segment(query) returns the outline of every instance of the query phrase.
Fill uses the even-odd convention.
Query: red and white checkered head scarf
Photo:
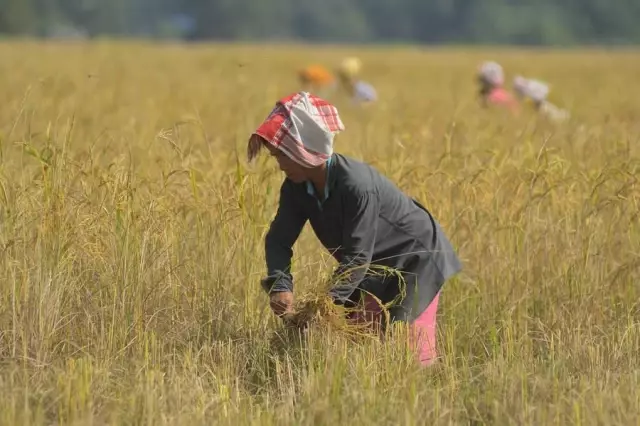
[[[318,97],[305,92],[299,92],[288,96],[278,101],[275,107],[266,119],[250,137],[248,147],[248,158],[250,162],[257,156],[262,146],[260,137],[302,166],[309,168],[318,167],[328,160],[333,152],[333,142],[335,135],[344,130],[344,126],[335,107],[328,102]]]

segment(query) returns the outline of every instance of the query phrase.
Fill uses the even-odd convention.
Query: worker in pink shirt
[[[511,112],[516,112],[518,108],[518,103],[514,96],[509,91],[504,88],[504,73],[502,68],[498,63],[491,61],[483,63],[479,69],[477,77],[480,88],[480,94],[482,105],[486,107],[493,105],[508,108]]]

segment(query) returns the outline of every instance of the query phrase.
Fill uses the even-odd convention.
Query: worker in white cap
[[[513,84],[515,93],[521,100],[530,100],[536,110],[545,116],[555,121],[563,121],[569,118],[569,112],[556,106],[547,100],[550,90],[549,86],[544,82],[537,80],[525,78],[521,76],[515,76]]]

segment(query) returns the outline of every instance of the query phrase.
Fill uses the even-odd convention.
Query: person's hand
[[[287,314],[293,313],[293,307],[294,297],[292,292],[285,291],[287,292],[278,292],[270,294],[270,306],[275,315],[281,317]]]

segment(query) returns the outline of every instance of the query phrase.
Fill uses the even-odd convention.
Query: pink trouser
[[[433,364],[436,360],[437,356],[436,341],[436,329],[437,311],[440,293],[438,293],[430,304],[418,318],[411,324],[409,333],[411,346],[416,353],[418,360],[424,367]],[[350,319],[359,324],[367,323],[373,330],[380,330],[384,315],[381,306],[369,293],[364,296],[364,305],[357,311],[350,315]]]

